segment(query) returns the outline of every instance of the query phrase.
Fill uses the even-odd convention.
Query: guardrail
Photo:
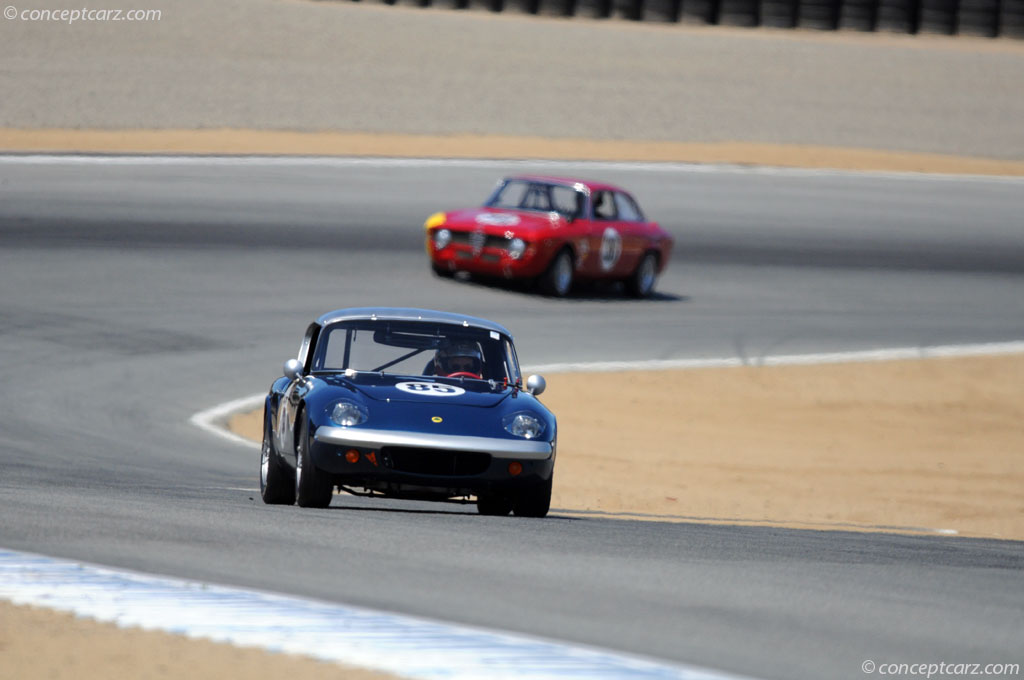
[[[352,0],[359,2],[451,9],[480,9],[489,11],[570,17],[607,18],[670,23],[709,24],[745,27],[803,28],[824,30],[885,31],[889,32],[1024,38],[1024,0]]]

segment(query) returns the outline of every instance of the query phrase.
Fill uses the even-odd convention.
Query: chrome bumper
[[[468,451],[489,453],[501,457],[507,456],[527,460],[544,460],[552,456],[553,448],[551,443],[538,441],[455,435],[444,435],[424,433],[339,427],[321,427],[316,430],[315,439],[319,443],[341,446],[374,447],[396,446],[457,451]]]

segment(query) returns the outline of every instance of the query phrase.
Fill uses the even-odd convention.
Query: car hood
[[[337,376],[324,379],[327,384],[350,389],[371,400],[436,405],[452,405],[488,408],[496,406],[512,394],[513,390],[500,384],[477,380],[439,379],[433,376],[397,376],[366,373],[353,376]]]
[[[447,213],[445,227],[466,230],[482,230],[489,233],[502,233],[509,231],[518,234],[565,225],[565,219],[557,213],[509,210],[485,207],[455,211]]]

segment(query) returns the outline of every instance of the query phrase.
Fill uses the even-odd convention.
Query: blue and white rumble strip
[[[122,626],[164,631],[191,637],[302,655],[418,679],[475,680],[481,678],[531,680],[546,678],[593,680],[608,678],[695,680],[740,680],[738,676],[692,667],[680,666],[590,648],[360,608],[269,593],[149,575],[0,549],[0,598],[19,604],[46,607]]]

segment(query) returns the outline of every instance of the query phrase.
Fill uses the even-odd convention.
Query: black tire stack
[[[923,33],[943,34],[950,35],[954,33],[956,25],[957,0],[921,0],[919,20],[919,31]]]
[[[762,26],[777,28],[795,28],[797,20],[797,10],[798,4],[789,0],[760,0],[759,14],[760,20]]]
[[[801,28],[827,31],[842,30],[1003,37],[1024,39],[1024,0],[353,0],[366,3],[531,14],[558,17],[610,18],[661,23],[710,24],[744,27]]]
[[[959,0],[959,7],[956,17],[956,34],[986,37],[995,37],[998,33],[998,20],[1000,15],[999,0]]]
[[[838,27],[840,8],[840,0],[798,0],[798,14],[797,27],[821,30],[834,30]]]
[[[718,24],[742,27],[754,27],[760,24],[760,0],[721,0],[719,7]]]
[[[999,18],[1000,30],[1000,36],[1016,38],[1024,38],[1024,0],[1002,0],[1001,9]]]

